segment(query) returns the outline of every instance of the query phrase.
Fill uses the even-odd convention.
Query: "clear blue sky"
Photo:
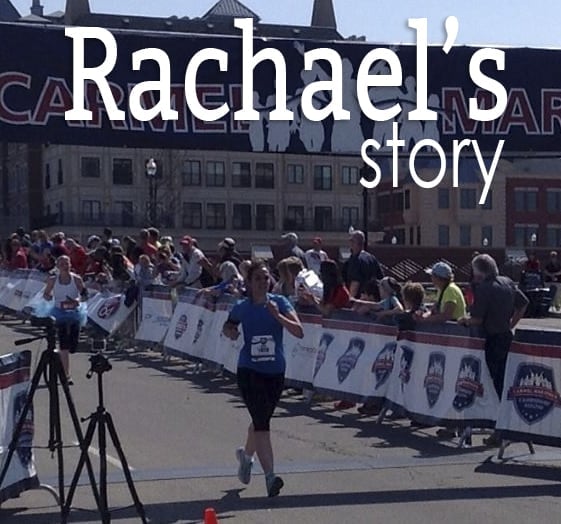
[[[429,19],[429,42],[443,43],[443,21],[449,15],[455,15],[460,20],[460,30],[457,44],[499,44],[521,46],[561,47],[561,33],[558,28],[561,17],[561,0],[334,0],[339,30],[345,36],[364,35],[372,42],[403,43],[411,42],[414,34],[407,26],[407,18],[424,17]],[[152,16],[169,16],[173,15],[194,17],[203,15],[217,0],[89,0],[92,12],[107,13],[132,14]],[[306,25],[310,22],[313,0],[242,0],[246,5],[257,13],[264,22]],[[66,0],[41,0],[46,13],[64,9]],[[32,0],[11,0],[21,14],[28,14]]]

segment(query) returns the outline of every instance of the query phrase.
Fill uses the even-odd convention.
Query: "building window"
[[[359,170],[357,167],[349,166],[343,166],[342,171],[342,185],[357,185],[359,180]]]
[[[207,162],[206,185],[209,187],[225,187],[225,167],[223,162]]]
[[[274,165],[271,163],[256,163],[256,167],[255,186],[257,188],[270,189],[274,189]]]
[[[189,229],[202,229],[202,204],[189,202],[184,202],[182,212],[182,224],[184,228]]]
[[[438,191],[438,208],[441,209],[449,209],[450,207],[450,190],[447,188],[439,188]]]
[[[314,171],[314,190],[332,190],[332,170],[331,166],[315,166]]]
[[[207,229],[226,229],[226,205],[223,203],[208,203],[206,207],[206,225]]]
[[[548,213],[561,213],[561,190],[547,190],[547,209]]]
[[[409,210],[411,206],[411,194],[410,190],[405,190],[404,193],[404,208],[405,210]]]
[[[187,160],[183,162],[182,177],[182,186],[201,186],[201,165],[200,161],[196,160]]]
[[[101,219],[101,202],[97,200],[83,200],[81,204],[81,218],[83,222],[90,223],[98,223]]]
[[[57,179],[57,183],[58,185],[62,185],[63,183],[63,172],[62,159],[60,159],[58,160]]]
[[[100,178],[100,157],[81,157],[81,176],[87,178]]]
[[[377,200],[377,204],[378,212],[381,213],[387,213],[390,211],[391,205],[391,195],[387,193],[383,194],[378,195]]]
[[[256,207],[256,229],[260,231],[271,231],[275,230],[275,209],[274,205],[270,205],[258,204]]]
[[[477,197],[475,189],[460,189],[460,209],[475,209],[477,204]]]
[[[554,226],[547,226],[547,247],[557,248],[561,247],[561,225]]]
[[[132,201],[115,201],[116,217],[114,217],[117,224],[124,227],[134,227],[134,219],[133,210],[134,206]]]
[[[233,229],[238,230],[252,230],[252,204],[233,204],[233,221],[232,225]]]
[[[438,245],[443,247],[448,246],[449,246],[450,242],[449,236],[449,226],[447,225],[439,225],[438,228]]]
[[[232,187],[243,187],[248,188],[252,186],[251,179],[251,164],[247,162],[234,162],[232,165]]]
[[[51,186],[50,166],[51,165],[47,163],[45,166],[45,189],[49,189]]]
[[[304,166],[299,164],[287,164],[287,180],[288,184],[304,184]]]
[[[467,247],[471,246],[471,225],[460,225],[460,246],[463,247]]]
[[[305,226],[305,210],[304,206],[287,206],[287,210],[283,224],[283,230],[304,230]]]
[[[493,246],[493,226],[483,226],[481,232],[481,244],[485,247],[489,247]],[[484,241],[486,240],[487,242]]]
[[[318,231],[329,231],[333,230],[333,220],[332,207],[328,206],[318,206],[314,208],[314,229]]]
[[[520,247],[525,247],[532,246],[532,235],[536,234],[536,239],[539,240],[538,235],[538,229],[539,229],[537,225],[533,225],[515,224],[514,228],[515,240],[515,246]]]
[[[536,189],[527,189],[519,188],[515,190],[515,210],[518,212],[534,212],[537,210],[538,190]]]
[[[359,222],[359,207],[342,207],[342,221],[343,219],[342,228],[347,229],[351,226],[358,226]]]
[[[132,160],[128,159],[117,158],[113,160],[113,185],[132,185],[133,181]]]
[[[403,211],[404,207],[404,196],[402,192],[391,193],[391,211]]]

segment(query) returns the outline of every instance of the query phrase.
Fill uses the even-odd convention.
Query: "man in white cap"
[[[448,321],[457,320],[465,315],[466,311],[466,302],[462,290],[453,281],[453,271],[450,265],[444,262],[437,262],[432,268],[425,271],[431,275],[432,281],[438,292],[437,297],[437,301],[434,305],[430,313],[420,319],[422,322],[443,323]]]
[[[319,237],[315,237],[313,240],[313,248],[306,251],[305,255],[308,268],[313,271],[319,276],[321,263],[329,258],[326,252],[322,248],[322,239]]]

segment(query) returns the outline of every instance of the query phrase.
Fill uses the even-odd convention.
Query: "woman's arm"
[[[267,303],[267,307],[272,316],[292,335],[298,338],[303,338],[304,336],[303,329],[299,319],[295,311],[293,310],[288,311],[284,314],[280,312],[278,305],[273,301],[269,300]]]
[[[47,281],[45,289],[43,294],[43,298],[48,301],[49,301],[53,298],[52,293],[56,277],[57,276],[51,276]]]

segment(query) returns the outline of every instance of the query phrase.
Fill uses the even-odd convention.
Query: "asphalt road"
[[[159,353],[129,350],[121,352],[108,352],[113,369],[103,375],[107,409],[111,414],[133,473],[135,485],[151,523],[164,524],[202,522],[205,508],[215,507],[220,523],[260,524],[307,523],[317,524],[376,523],[523,523],[556,519],[561,512],[561,451],[538,446],[536,456],[530,458],[524,444],[511,445],[506,454],[512,459],[501,465],[482,444],[483,435],[475,435],[473,448],[459,451],[453,442],[440,442],[434,437],[435,429],[412,431],[407,421],[389,421],[377,426],[374,419],[361,417],[354,410],[335,412],[331,401],[307,406],[298,395],[286,391],[273,424],[277,470],[287,483],[279,498],[267,499],[263,477],[258,470],[249,487],[241,486],[236,477],[235,448],[243,443],[248,418],[231,380],[206,371],[196,375],[191,365],[176,359],[165,365]],[[44,524],[61,522],[53,497],[47,491],[31,491],[4,503],[0,509],[1,524]],[[140,522],[134,508],[120,509],[133,503],[115,449],[109,445],[109,498],[113,522],[125,524]],[[73,398],[80,417],[94,412],[97,404],[97,380],[85,378],[90,366],[88,353],[79,353],[72,358]],[[85,475],[74,502],[70,522],[101,523]],[[70,483],[79,456],[67,406],[63,401],[62,408],[66,484]],[[44,447],[48,440],[48,396],[44,386],[35,395],[35,445]],[[46,449],[37,449],[35,455],[40,481],[56,486],[57,463]],[[22,325],[17,321],[0,322],[1,353],[9,353]],[[36,359],[45,346],[35,342],[30,346]],[[96,466],[98,445],[95,439],[89,455]],[[547,327],[561,326],[560,319],[548,319]]]

